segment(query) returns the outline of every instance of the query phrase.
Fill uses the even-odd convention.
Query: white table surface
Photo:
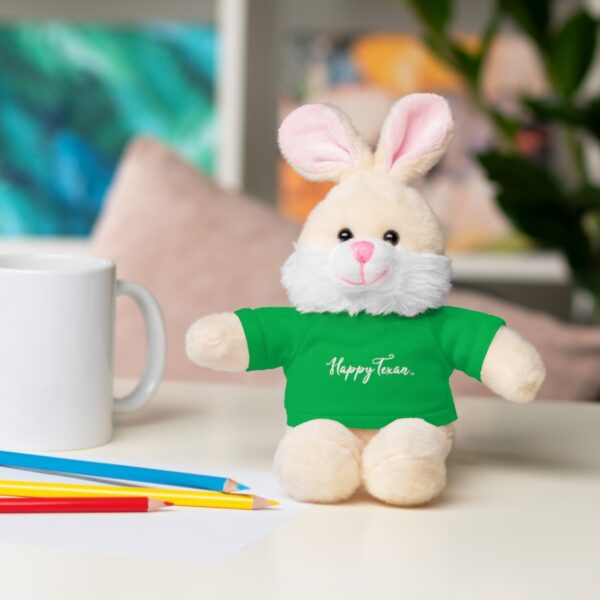
[[[600,599],[600,406],[549,402],[520,406],[492,400],[459,399],[458,440],[449,464],[449,486],[442,499],[427,508],[399,509],[385,506],[363,496],[340,506],[313,506],[231,560],[209,566],[101,557],[33,547],[0,545],[0,597],[8,599],[187,599],[213,595],[220,598],[310,599],[475,599],[479,600]],[[103,448],[77,452],[69,455],[267,469],[284,424],[281,389],[165,383],[156,399],[142,412],[119,417],[114,441]]]

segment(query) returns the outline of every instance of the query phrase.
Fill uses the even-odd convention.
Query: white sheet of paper
[[[171,507],[152,513],[70,514],[0,514],[0,544],[12,544],[42,546],[78,552],[127,557],[199,563],[213,563],[227,559],[268,534],[307,507],[286,497],[270,472],[227,469],[227,476],[251,486],[251,493],[280,501],[279,507],[263,510],[244,510]],[[48,481],[70,483],[98,483],[78,478],[0,467],[0,480]],[[136,463],[141,466],[196,472],[211,475],[223,475],[223,470],[175,465],[148,465]]]

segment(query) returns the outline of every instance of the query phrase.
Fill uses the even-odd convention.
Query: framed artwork
[[[136,135],[150,135],[167,142],[203,171],[212,174],[215,168],[216,70],[216,30],[213,24],[170,21],[137,22],[129,24],[113,24],[98,22],[45,21],[3,23],[0,27],[0,199],[0,235],[87,235],[93,227],[120,156],[129,140]]]

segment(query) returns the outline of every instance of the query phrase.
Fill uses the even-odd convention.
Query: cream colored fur
[[[275,454],[274,469],[283,486],[296,500],[323,503],[336,503],[351,497],[362,483],[371,495],[387,503],[402,506],[414,506],[426,503],[441,493],[446,483],[445,460],[451,449],[453,433],[451,426],[436,427],[421,419],[400,419],[379,430],[348,429],[336,421],[319,419],[288,429]]]
[[[284,285],[299,309],[333,312],[337,310],[414,314],[439,305],[448,286],[446,270],[433,268],[439,261],[414,262],[407,274],[417,271],[425,291],[411,292],[418,304],[388,302],[393,286],[368,271],[361,287],[340,285],[353,265],[338,253],[349,249],[350,244],[341,244],[337,233],[346,228],[351,230],[355,241],[368,240],[374,248],[370,267],[379,272],[394,251],[406,261],[414,254],[442,259],[445,251],[445,241],[441,225],[425,201],[408,183],[431,168],[440,158],[451,139],[454,128],[447,103],[430,95],[403,99],[395,105],[384,126],[375,159],[345,116],[336,109],[303,109],[282,126],[281,147],[289,162],[310,179],[340,181],[308,217],[296,246],[309,254],[292,256],[284,269]],[[371,495],[392,505],[411,506],[427,503],[441,493],[446,483],[445,461],[452,444],[451,428],[434,426],[421,419],[400,419],[379,430],[351,430],[332,420],[311,420],[287,431],[275,454],[275,470],[288,494],[301,501],[338,502],[351,496],[362,483]],[[544,366],[536,350],[516,333],[504,327],[498,331],[488,351],[481,373],[483,382],[502,397],[519,403],[532,400],[545,376]],[[234,314],[227,313],[200,318],[188,331],[185,348],[191,360],[201,366],[226,370],[245,370],[249,363],[248,349],[240,321]],[[328,160],[319,150],[331,147],[331,138],[320,136],[320,146],[304,154],[294,142],[325,125],[331,126],[338,119],[335,131],[345,149],[344,160]],[[399,232],[398,246],[383,246],[383,236],[387,230]],[[328,264],[317,267],[305,258],[312,253],[326,258]],[[302,115],[318,115],[318,123],[304,123]],[[333,280],[336,284],[336,294],[326,293]],[[389,259],[390,273],[398,267]],[[337,165],[333,171],[323,165]],[[345,270],[342,279],[338,270]]]
[[[289,429],[277,448],[274,459],[274,469],[280,481],[289,494],[301,501],[325,503],[335,503],[346,499],[353,495],[361,483],[361,456],[362,444],[359,438],[348,429],[336,421],[324,419],[316,419]]]
[[[186,353],[190,360],[199,366],[226,371],[245,371],[249,364],[249,353],[243,328],[239,319],[234,313],[221,313],[204,317],[195,322],[189,329],[186,335]]]
[[[519,403],[529,402],[533,400],[545,377],[545,367],[539,354],[533,346],[526,341],[516,332],[506,327],[502,327],[496,334],[488,351],[482,366],[481,377],[482,382],[493,391],[505,399]]]
[[[387,230],[394,229],[399,233],[401,246],[408,251],[443,254],[445,250],[445,236],[439,221],[429,206],[415,188],[409,187],[401,181],[385,175],[365,171],[349,177],[332,189],[323,200],[313,210],[307,219],[298,240],[298,245],[324,250],[330,250],[337,246],[339,242],[337,235],[341,227],[347,227],[361,237],[380,237]]]
[[[445,431],[428,423],[421,419],[399,419],[382,428],[369,442],[364,450],[362,460],[363,478],[366,489],[373,496],[385,502],[401,506],[413,506],[423,504],[438,496],[446,485],[446,473],[445,460],[451,448],[451,442]]]

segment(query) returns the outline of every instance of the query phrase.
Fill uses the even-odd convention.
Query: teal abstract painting
[[[205,172],[212,173],[215,159],[215,109],[216,35],[213,25],[161,22],[126,25],[53,22],[4,24],[0,26],[0,235],[87,235],[93,227],[120,156],[128,142],[137,135],[150,135],[165,141]]]

